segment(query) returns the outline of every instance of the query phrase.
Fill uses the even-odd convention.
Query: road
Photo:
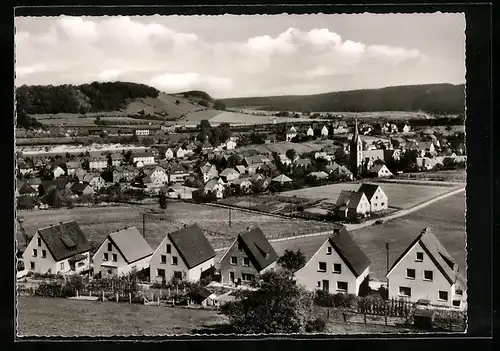
[[[345,224],[346,229],[350,231],[360,229],[369,226],[373,225],[376,221],[381,220],[386,221],[405,216],[413,212],[417,211],[434,203],[441,200],[454,195],[465,191],[465,185],[464,187],[457,189],[429,200],[425,202],[408,209],[399,211],[393,214],[366,221],[362,223],[356,224]],[[271,242],[275,242],[291,240],[306,237],[325,235],[331,233],[331,231],[324,231],[320,232],[302,235],[268,240]],[[227,246],[226,248],[221,248],[215,249],[216,252],[221,251],[227,250]]]

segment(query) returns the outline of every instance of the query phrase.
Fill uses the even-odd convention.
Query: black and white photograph
[[[35,336],[82,337],[120,337],[198,335],[369,335],[463,333],[467,332],[466,137],[466,17],[464,13],[364,13],[354,14],[192,15],[104,16],[16,16],[14,20],[15,162],[16,335],[22,339]]]

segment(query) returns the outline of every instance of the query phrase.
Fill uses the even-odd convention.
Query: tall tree
[[[302,267],[306,262],[304,254],[299,249],[295,252],[292,250],[286,249],[283,255],[278,259],[277,263],[280,265],[284,268],[292,272],[294,272]]]

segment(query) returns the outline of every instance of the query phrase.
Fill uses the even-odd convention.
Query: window
[[[182,275],[183,276],[181,271],[174,271],[174,278],[177,279],[182,279]]]
[[[416,255],[416,261],[418,262],[422,262],[423,260],[423,252],[417,252]]]
[[[318,265],[318,271],[321,272],[326,272],[326,262],[319,262]]]
[[[254,279],[254,275],[245,273],[242,273],[242,280],[245,281],[252,281]]]
[[[345,282],[338,281],[337,284],[337,290],[340,291],[345,291],[345,293],[348,289],[348,284],[349,283]]]
[[[103,261],[108,261],[109,257],[108,259],[108,253],[104,253],[103,256]]]
[[[161,263],[165,264],[167,260],[166,255],[161,255]]]
[[[64,262],[61,262],[60,265],[60,270],[64,270]]]
[[[108,243],[108,251],[112,251],[112,243]]]
[[[399,295],[405,297],[411,297],[411,288],[407,287],[399,287]]]
[[[166,247],[166,253],[169,254],[171,253],[171,244],[167,244]]]
[[[115,262],[117,261],[117,254],[112,254],[112,261]]]
[[[108,269],[107,272],[109,275],[112,275],[112,270],[110,269]]]
[[[78,265],[78,267],[80,267],[84,266],[84,262],[79,262]]]
[[[446,291],[439,291],[438,298],[441,301],[447,301],[448,299],[448,292]]]
[[[378,196],[376,196],[375,199],[378,199]]]
[[[172,256],[172,265],[177,265],[178,263],[178,258],[176,256]]]
[[[40,248],[41,244],[41,238],[37,238],[37,244]]]
[[[33,270],[35,269],[35,262],[31,261],[30,264],[30,269]]]
[[[238,249],[239,251],[243,251],[243,246],[239,241],[238,243]]]
[[[33,257],[37,257],[37,250],[35,249],[33,249],[33,254],[32,255]]]
[[[319,280],[317,283],[317,287],[321,287],[321,283]]]
[[[462,289],[459,287],[455,287],[455,294],[458,295],[462,295],[463,293]]]
[[[249,258],[245,257],[244,259],[243,257],[243,266],[249,266],[250,263]]]
[[[233,256],[231,258],[230,264],[231,262],[231,265],[237,265],[237,257]]]
[[[335,263],[333,265],[333,273],[339,273],[340,275],[341,271],[341,264]]]
[[[381,206],[384,206],[386,204],[383,202],[382,201]]]
[[[230,280],[232,282],[234,282],[235,278],[235,272],[229,272]]]
[[[330,247],[327,247],[327,255],[331,255],[332,253],[332,247],[328,246]]]
[[[424,280],[431,281],[433,280],[433,271],[425,270],[424,271]]]
[[[165,277],[165,269],[157,269],[157,276],[160,277]]]
[[[46,258],[46,250],[42,250],[42,258]]]
[[[409,279],[415,279],[415,269],[407,269],[406,272],[406,278]]]
[[[453,306],[456,307],[460,307],[461,301],[459,300],[454,300],[452,303]]]

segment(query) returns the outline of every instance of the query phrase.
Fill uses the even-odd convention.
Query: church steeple
[[[355,120],[355,126],[353,135],[352,139],[350,143],[350,165],[351,171],[355,177],[357,176],[362,165],[362,159],[363,159],[362,155],[363,147],[361,139],[359,133],[357,117]]]

